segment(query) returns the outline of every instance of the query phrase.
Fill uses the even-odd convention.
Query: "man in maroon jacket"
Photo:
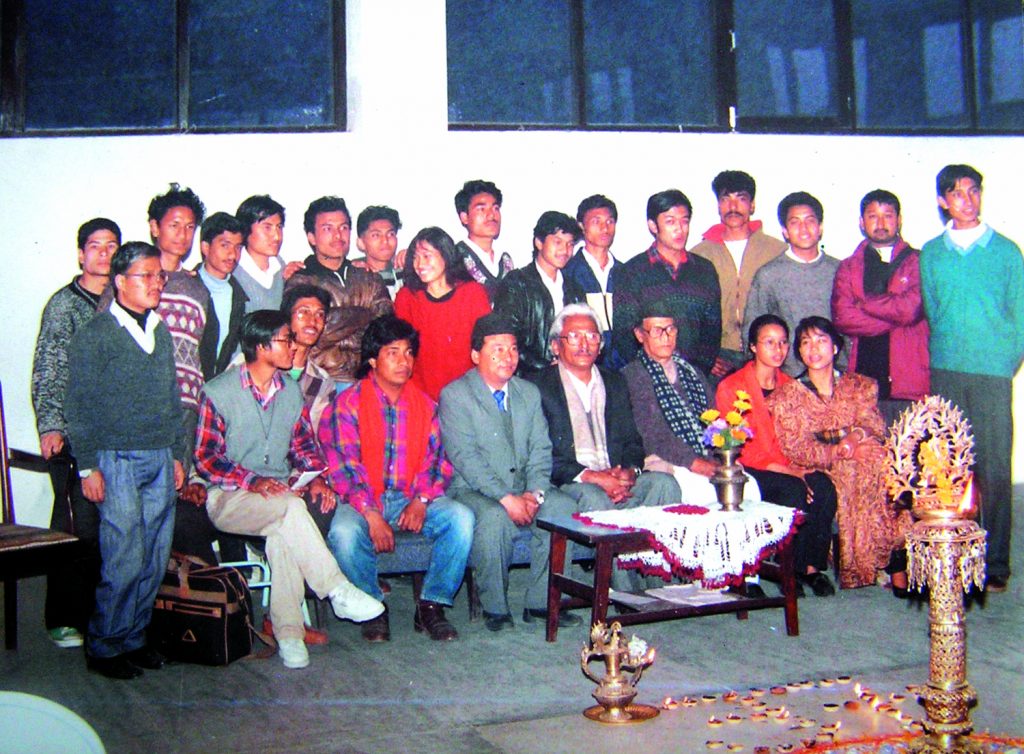
[[[888,424],[912,401],[920,399],[929,392],[928,328],[922,305],[919,269],[919,251],[910,247],[901,237],[900,203],[895,195],[880,188],[868,193],[861,201],[860,227],[865,237],[852,256],[842,261],[836,274],[831,301],[833,320],[839,331],[850,338],[849,369],[877,380],[879,388],[879,406]]]

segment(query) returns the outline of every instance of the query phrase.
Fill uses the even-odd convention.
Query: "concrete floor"
[[[0,655],[0,689],[36,694],[66,705],[92,724],[110,752],[555,752],[619,751],[627,741],[632,751],[702,751],[708,734],[700,719],[667,712],[650,722],[616,731],[584,719],[578,712],[591,704],[592,684],[579,671],[579,652],[586,638],[586,626],[560,631],[557,643],[544,643],[541,627],[518,622],[514,631],[491,635],[480,622],[468,622],[465,595],[461,592],[450,615],[462,635],[460,642],[437,644],[412,631],[411,583],[403,578],[392,581],[392,642],[372,646],[362,642],[357,625],[330,620],[331,644],[312,648],[310,668],[287,671],[277,659],[239,661],[225,668],[175,665],[130,682],[111,681],[86,671],[81,651],[55,649],[42,630],[43,579],[21,581],[20,648]],[[641,681],[638,702],[656,703],[665,696],[693,695],[848,674],[880,691],[900,691],[905,684],[924,682],[928,672],[927,607],[922,603],[896,601],[887,591],[874,587],[840,593],[829,600],[809,597],[800,601],[800,637],[786,637],[780,610],[754,612],[744,623],[729,615],[637,626],[630,629],[657,648],[657,661]],[[969,675],[981,701],[973,716],[977,730],[1024,736],[1024,652],[1020,640],[1024,616],[1023,512],[1018,511],[1014,551],[1015,577],[1008,592],[971,601],[968,612]],[[511,594],[520,601],[525,584],[525,570],[513,572]],[[924,713],[908,699],[905,708],[916,715]]]

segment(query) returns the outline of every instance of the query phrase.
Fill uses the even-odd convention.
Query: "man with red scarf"
[[[433,640],[450,641],[459,636],[445,616],[443,607],[450,607],[462,580],[473,537],[474,517],[471,509],[443,495],[452,477],[452,466],[443,453],[436,404],[410,381],[419,345],[418,334],[411,324],[391,314],[374,319],[363,333],[357,383],[339,395],[321,417],[318,438],[327,462],[331,486],[347,504],[338,505],[328,536],[328,544],[345,575],[362,590],[379,599],[384,598],[378,583],[377,553],[395,550],[395,528],[423,534],[433,542],[431,559],[416,608],[414,629],[426,632]],[[365,640],[377,643],[391,638],[387,611],[361,627]]]

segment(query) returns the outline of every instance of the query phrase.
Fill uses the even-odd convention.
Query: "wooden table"
[[[623,553],[634,553],[651,549],[649,535],[644,531],[629,531],[602,526],[589,525],[567,516],[537,520],[537,525],[551,533],[546,641],[552,642],[556,640],[560,608],[591,607],[591,624],[606,621],[610,600],[610,579],[616,556]],[[775,608],[784,608],[787,635],[798,636],[799,629],[792,544],[791,540],[777,551],[777,562],[762,561],[759,574],[780,583],[784,594],[778,597],[746,598],[744,586],[732,588],[722,601],[698,606],[686,605],[660,600],[637,608],[621,603],[616,604],[627,609],[613,618],[624,626],[680,618],[735,612],[740,620],[746,619],[748,610]],[[592,585],[565,576],[566,541],[576,542],[595,549],[595,562]],[[566,602],[562,603],[561,594],[571,595]]]

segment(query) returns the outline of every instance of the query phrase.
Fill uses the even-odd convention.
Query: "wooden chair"
[[[8,448],[2,390],[0,385],[0,504],[0,578],[3,582],[5,645],[7,649],[15,649],[17,645],[17,579],[44,574],[80,556],[81,544],[76,536],[59,531],[17,524],[14,509],[10,471],[11,467],[49,474],[49,464],[41,456]]]

